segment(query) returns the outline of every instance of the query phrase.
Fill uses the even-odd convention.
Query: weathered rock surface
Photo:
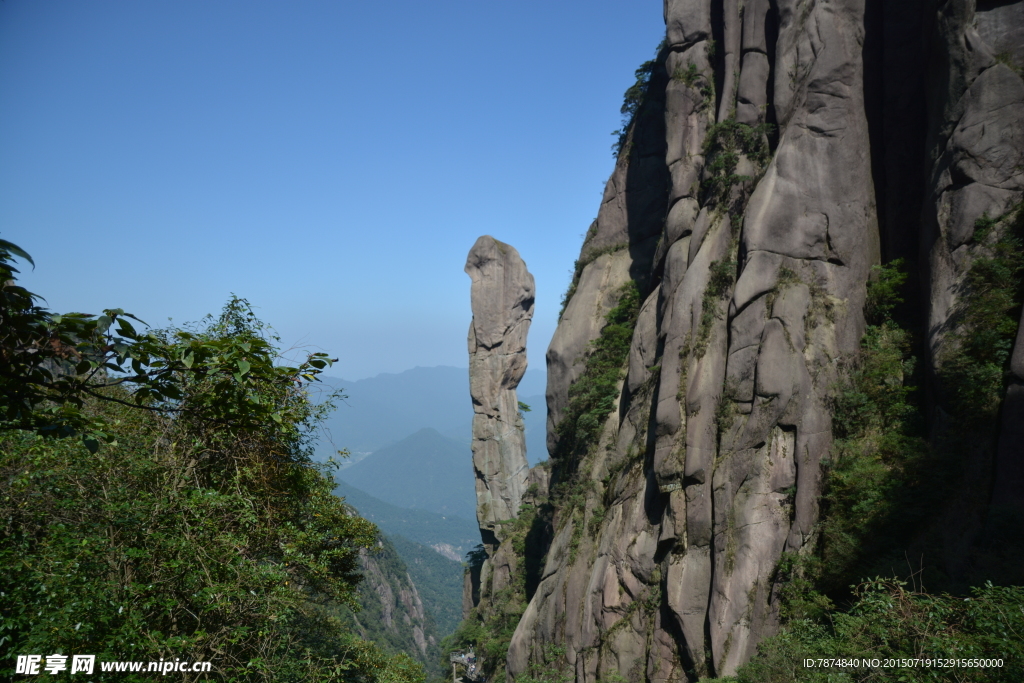
[[[978,248],[972,241],[977,218],[1005,214],[1024,194],[1024,30],[1024,2],[883,3],[873,0],[665,0],[666,38],[629,140],[607,185],[597,220],[586,237],[570,296],[548,352],[548,446],[554,456],[572,385],[580,380],[588,353],[624,283],[634,279],[643,297],[617,402],[597,442],[560,483],[585,492],[585,503],[556,507],[540,580],[508,649],[508,680],[544,659],[547,645],[563,645],[578,682],[622,676],[631,681],[693,680],[702,675],[731,675],[779,625],[776,570],[783,553],[805,554],[814,547],[823,461],[833,442],[829,401],[842,361],[856,354],[865,326],[863,308],[872,265],[900,257],[911,261],[921,285],[921,327],[926,328],[932,373],[938,373],[964,279]],[[995,466],[1005,477],[992,495],[1009,505],[1024,498],[1024,326],[1021,320]],[[712,151],[729,120],[749,126],[771,146],[768,158],[737,148],[734,175],[724,193],[715,193]]]
[[[387,649],[403,651],[424,664],[431,664],[438,656],[439,638],[432,618],[428,617],[418,590],[390,541],[381,537],[375,550],[360,552],[359,563],[363,579],[357,588],[357,601],[361,607],[360,611],[347,612],[355,631],[365,639],[376,641]]]
[[[472,451],[476,480],[477,518],[487,555],[483,565],[469,572],[464,593],[464,612],[508,586],[519,561],[506,539],[504,528],[518,516],[530,475],[526,452],[524,425],[518,405],[516,389],[527,369],[526,342],[534,308],[535,288],[533,277],[514,248],[489,236],[481,236],[470,250],[465,269],[472,281],[471,298],[473,317],[468,336],[470,363],[470,389],[474,410]]]
[[[481,529],[494,533],[500,523],[517,517],[529,473],[522,420],[519,411],[516,389],[527,368],[526,341],[534,309],[535,289],[533,278],[515,248],[484,235],[478,239],[469,253],[465,269],[472,280],[471,297],[473,316],[468,338],[470,361],[470,390],[474,409],[473,432],[473,464],[476,475],[477,517]]]

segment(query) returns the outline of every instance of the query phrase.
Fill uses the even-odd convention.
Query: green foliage
[[[480,568],[487,559],[487,553],[483,544],[478,544],[466,554],[466,566],[469,568]]]
[[[463,583],[463,568],[462,563],[454,561],[427,547],[399,536],[391,536],[390,540],[406,565],[409,574],[415,584],[424,604],[424,608],[431,614],[441,637],[453,632],[461,619]]]
[[[830,612],[828,620],[795,619],[778,635],[761,642],[757,656],[740,669],[734,680],[742,683],[835,682],[866,683],[870,681],[896,680],[911,683],[948,680],[1006,682],[1024,680],[1024,588],[987,585],[974,589],[970,598],[914,592],[902,581],[876,579],[862,583],[854,591],[855,600],[848,612]],[[804,667],[804,660],[817,658],[870,660],[860,666]],[[886,663],[891,660],[924,659],[941,660],[946,666],[919,664]],[[976,659],[1002,659],[1002,666],[979,667]],[[951,660],[960,660],[959,666],[951,666]]]
[[[116,311],[100,317],[54,315],[30,304],[35,298],[7,282],[2,314],[11,325],[2,339],[4,393],[0,399],[5,422],[0,444],[0,627],[0,672],[12,677],[15,654],[52,652],[95,654],[100,661],[182,659],[211,661],[219,681],[382,681],[412,683],[422,679],[422,670],[406,657],[387,658],[375,646],[355,638],[331,613],[330,605],[352,604],[358,579],[358,551],[374,542],[375,528],[330,494],[334,484],[325,469],[310,462],[310,441],[317,423],[331,404],[310,403],[304,387],[321,367],[318,355],[298,368],[279,366],[276,346],[243,300],[232,298],[221,317],[191,328],[137,334]],[[99,424],[106,445],[49,437],[95,428]],[[101,370],[129,369],[126,380],[106,380]],[[118,681],[149,680],[119,673]],[[33,348],[46,362],[30,359]],[[19,253],[8,245],[2,257]]]
[[[515,683],[570,683],[575,680],[571,667],[566,659],[564,647],[552,645],[548,645],[544,650],[541,661],[531,660],[525,672],[514,679]]]
[[[709,282],[702,295],[702,311],[694,351],[698,357],[703,356],[710,340],[710,336],[715,320],[720,319],[723,313],[720,307],[736,276],[736,261],[730,259],[711,262]]]
[[[3,442],[0,460],[4,483],[0,513],[5,521],[0,561],[7,569],[2,580],[4,636],[6,653],[45,652],[95,653],[102,659],[154,660],[176,656],[213,662],[223,680],[355,680],[363,673],[336,648],[346,632],[315,605],[322,600],[350,603],[357,578],[356,551],[372,542],[373,526],[352,514],[330,494],[331,481],[287,444],[255,436],[229,444],[189,426],[117,405],[86,402],[86,408],[96,410],[114,429],[117,440],[93,457],[76,441],[46,439],[22,432],[11,433]],[[373,650],[350,639],[346,641],[368,658]],[[354,668],[348,674],[333,673],[339,666]],[[326,631],[335,634],[325,641],[319,635]]]
[[[786,288],[797,284],[802,283],[800,276],[790,268],[782,265],[779,269],[774,287],[770,290],[766,296],[766,306],[769,313],[773,310],[773,306],[779,295]]]
[[[696,64],[692,62],[688,64],[686,70],[681,66],[677,67],[673,73],[672,78],[683,83],[689,87],[693,87],[701,75]]]
[[[940,378],[946,410],[964,422],[968,432],[983,429],[995,420],[1005,383],[1006,372],[1016,331],[1022,298],[1021,284],[1024,262],[1024,203],[995,220],[983,215],[976,224],[975,237],[979,247],[963,282],[958,304],[951,322],[955,327],[950,349],[941,360]]]
[[[907,280],[907,275],[904,271],[905,263],[903,259],[898,259],[888,264],[873,266],[871,274],[867,287],[865,309],[865,318],[870,324],[879,325],[891,319],[893,310],[904,301],[901,291]]]
[[[139,320],[120,309],[109,309],[99,316],[76,313],[58,315],[36,305],[38,296],[15,284],[14,256],[32,260],[14,244],[0,240],[0,392],[0,431],[27,430],[52,438],[80,434],[91,453],[111,437],[96,414],[84,409],[86,399],[127,403],[143,409],[165,413],[191,412],[190,418],[222,425],[226,429],[248,429],[273,422],[288,428],[296,420],[283,412],[279,402],[262,400],[299,380],[312,381],[332,360],[324,353],[311,354],[300,367],[274,366],[273,339],[260,334],[234,336],[228,328],[216,334],[198,334],[184,329],[138,332],[129,320]],[[220,319],[223,324],[264,331],[243,299],[233,298],[228,306],[231,316]],[[129,389],[129,394],[106,393],[103,389],[118,386]],[[202,387],[201,391],[185,396],[186,387]]]
[[[913,401],[915,390],[909,379],[913,376],[915,361],[911,354],[911,335],[887,317],[899,301],[899,288],[906,277],[900,272],[901,262],[878,268],[867,293],[868,310],[882,318],[880,324],[867,326],[858,357],[849,365],[846,382],[838,388],[832,404],[834,441],[822,504],[820,562],[815,565],[817,582],[825,591],[840,591],[860,577],[876,573],[891,573],[895,555],[905,562],[902,553],[914,533],[919,532],[950,483],[950,466],[925,441],[918,405]]]
[[[517,517],[504,526],[502,547],[509,546],[518,560],[508,586],[492,594],[484,594],[479,605],[459,625],[455,632],[442,643],[442,652],[474,647],[480,659],[481,672],[489,679],[500,674],[511,639],[539,580],[544,541],[542,532],[547,521],[545,515],[550,513],[546,500],[538,503],[523,503]],[[481,566],[487,557],[482,545],[468,557],[470,566]]]
[[[640,294],[635,282],[630,281],[619,290],[618,304],[605,316],[605,324],[598,338],[592,342],[583,373],[569,389],[569,402],[563,419],[558,426],[559,443],[555,460],[565,463],[580,454],[596,442],[601,426],[611,411],[618,394],[621,379],[640,305]]]
[[[411,594],[411,568],[403,560],[396,547],[388,537],[380,535],[376,546],[363,560],[367,570],[357,589],[356,600],[358,609],[340,607],[334,611],[341,621],[364,640],[373,642],[390,654],[396,655],[403,653],[418,661],[436,675],[443,675],[444,669],[435,669],[440,653],[438,646],[439,639],[433,615],[425,609],[425,616],[421,620],[403,597]],[[420,626],[428,643],[432,640],[436,643],[424,653],[419,648],[413,634],[413,626]],[[427,600],[418,582],[416,587],[426,609]],[[428,548],[429,553],[450,564],[455,564]],[[457,594],[461,600],[461,584]],[[461,565],[457,576],[461,580]]]
[[[752,179],[751,176],[734,174],[742,153],[759,168],[766,166],[772,156],[767,137],[774,128],[771,124],[763,123],[753,127],[730,118],[710,127],[706,133],[703,152],[705,156],[704,179],[701,184],[702,196],[701,205],[720,205],[728,201],[731,188],[735,185]]]
[[[625,91],[621,108],[622,121],[620,129],[613,131],[612,135],[616,137],[616,142],[612,145],[613,154],[618,158],[625,152],[628,157],[631,145],[631,139],[634,125],[644,106],[649,89],[650,82],[658,63],[657,59],[645,61],[635,72],[635,82]],[[665,46],[666,42],[663,38],[655,53],[660,53]]]
[[[827,470],[816,553],[804,556],[784,555],[774,578],[781,591],[783,633],[762,643],[757,656],[738,672],[738,681],[853,681],[902,680],[1015,681],[1024,678],[1024,588],[986,583],[958,596],[907,590],[905,582],[895,579],[866,581],[848,592],[844,588],[859,577],[911,570],[915,583],[928,576],[960,590],[963,586],[937,571],[934,561],[941,555],[943,530],[934,528],[937,510],[944,510],[963,493],[965,452],[991,441],[995,421],[978,419],[997,406],[1003,392],[1001,348],[1014,334],[1021,275],[1019,243],[1004,221],[983,218],[977,227],[987,245],[966,275],[954,355],[943,362],[976,367],[996,365],[995,380],[960,402],[954,436],[927,443],[922,407],[915,401],[913,343],[910,333],[891,318],[901,302],[904,279],[899,262],[877,268],[867,289],[866,314],[869,322],[858,357],[847,367],[846,380],[837,388],[832,409],[835,440]],[[879,666],[803,668],[804,658],[927,658],[950,659],[1003,658],[1003,668]],[[1019,519],[988,525],[997,532],[996,551],[979,543],[973,549],[975,565],[1011,577],[1003,565],[1014,563],[1019,577]],[[980,333],[983,326],[992,331],[983,350],[965,338]],[[948,391],[964,391],[951,385],[946,367],[942,377]]]
[[[628,139],[635,119],[645,99],[652,74],[656,65],[656,60],[650,60],[643,63],[635,72],[636,81],[625,91],[621,108],[622,122],[621,128],[611,134],[616,137],[616,141],[612,148],[614,154],[617,158],[625,149],[628,153]]]
[[[508,587],[490,596],[486,605],[471,610],[467,618],[461,622],[456,632],[441,642],[442,653],[473,646],[479,658],[479,665],[485,677],[492,678],[498,670],[503,668],[508,648],[515,630],[526,608],[525,596],[513,587]]]

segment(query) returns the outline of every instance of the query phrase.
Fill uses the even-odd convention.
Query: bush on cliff
[[[0,351],[4,364],[3,422],[0,443],[0,653],[1,671],[13,679],[16,655],[96,655],[95,680],[148,681],[152,676],[101,672],[103,661],[209,661],[215,679],[230,681],[420,681],[423,671],[406,657],[388,657],[342,628],[324,607],[333,602],[351,604],[358,577],[357,551],[372,544],[376,529],[333,496],[331,476],[310,461],[309,435],[326,406],[311,403],[303,387],[319,371],[317,355],[298,368],[279,366],[274,341],[243,299],[231,299],[222,316],[195,327],[140,334],[121,324],[117,335],[109,329],[123,315],[58,317],[34,305],[34,295],[16,287],[8,261],[15,252],[8,244],[0,260],[7,269],[1,315],[9,322]],[[128,371],[105,379],[99,369]],[[84,434],[85,440],[57,437]]]

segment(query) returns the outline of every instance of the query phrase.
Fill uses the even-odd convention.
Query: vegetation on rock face
[[[433,615],[425,609],[426,601],[420,596],[422,604],[417,606],[415,597],[419,592],[419,586],[414,584],[409,568],[400,555],[396,547],[388,537],[380,535],[375,547],[363,556],[363,579],[357,587],[356,596],[357,611],[347,606],[340,607],[334,611],[341,621],[364,640],[371,641],[392,655],[405,654],[421,663],[432,675],[443,676],[445,670],[435,668],[440,652],[440,640]],[[415,631],[418,627],[422,639],[418,643]],[[446,559],[431,550],[427,550],[442,560]],[[423,607],[423,613],[419,615],[419,607]]]
[[[641,302],[637,284],[631,280],[620,289],[618,303],[605,317],[605,324],[586,358],[584,371],[569,391],[569,402],[562,420],[558,426],[559,443],[553,459],[556,473],[561,474],[587,448],[594,443],[605,420],[611,411],[618,396],[619,388]]]
[[[231,299],[222,316],[192,328],[136,333],[117,311],[104,316],[56,316],[34,305],[35,296],[15,286],[8,258],[19,253],[5,242],[2,314],[5,324],[2,348],[4,389],[0,402],[5,427],[0,442],[0,567],[0,658],[5,675],[14,677],[15,654],[95,654],[98,660],[182,660],[211,662],[216,679],[230,681],[422,681],[422,669],[406,656],[391,657],[348,631],[331,615],[332,605],[352,604],[358,577],[358,550],[373,544],[376,529],[333,496],[330,474],[309,460],[311,431],[328,406],[311,404],[303,387],[328,361],[316,355],[298,368],[278,366],[275,342],[242,299]],[[98,370],[128,371],[111,382]],[[118,672],[117,681],[150,680]],[[85,441],[52,437],[85,433]]]
[[[543,654],[543,663],[531,661],[525,673],[515,679],[517,683],[572,683],[575,679],[573,674],[567,672],[566,653],[565,648],[553,645],[548,645]]]
[[[1024,549],[1019,520],[1002,520],[1001,511],[987,509],[982,484],[966,483],[965,467],[975,452],[991,452],[995,444],[998,408],[1005,389],[1005,377],[1022,301],[1021,208],[998,219],[980,219],[976,231],[977,250],[964,278],[950,339],[940,362],[940,404],[949,411],[939,419],[938,436],[931,438],[918,388],[921,382],[911,350],[917,345],[910,330],[896,319],[905,279],[900,261],[876,269],[868,288],[865,314],[868,321],[859,356],[851,363],[833,403],[834,448],[827,469],[816,553],[805,556],[785,555],[776,574],[782,597],[783,632],[759,645],[758,655],[737,673],[739,681],[884,681],[896,669],[905,681],[961,680],[966,681],[1017,681],[1024,678],[1024,591],[1021,587]],[[977,510],[981,523],[958,577],[943,573],[943,557],[949,555],[943,516],[953,505]],[[802,667],[803,658],[929,658],[961,662],[936,668],[877,664],[810,670]],[[899,579],[863,580],[863,576],[905,576],[916,588]],[[1002,665],[979,666],[971,660],[1001,658]]]
[[[601,256],[617,252],[628,248],[628,243],[621,243],[597,249],[590,249],[585,251],[574,263],[572,279],[568,288],[562,297],[559,315],[560,320],[569,302],[577,289],[583,271],[586,266],[595,261]]]
[[[533,493],[520,509],[519,515],[504,528],[503,546],[508,545],[513,550],[516,562],[509,586],[493,594],[482,594],[480,603],[460,625],[455,634],[444,642],[443,650],[473,646],[482,658],[482,672],[488,678],[500,674],[511,639],[530,598],[537,587],[556,509],[566,513],[575,525],[569,551],[573,558],[587,527],[593,532],[600,523],[600,512],[595,514],[586,525],[583,507],[588,485],[576,478],[578,460],[593,446],[618,397],[624,368],[641,302],[639,288],[632,280],[618,290],[618,304],[607,314],[600,335],[591,344],[583,373],[570,389],[566,413],[558,427],[559,446],[551,461],[553,476],[558,482],[549,498],[539,500]],[[560,660],[556,669],[542,671],[534,665],[524,680],[566,680]],[[547,661],[559,661],[563,656],[552,649]]]
[[[617,158],[625,151],[628,157],[629,147],[629,136],[637,114],[641,107],[647,94],[648,86],[656,65],[656,60],[647,60],[635,72],[636,82],[625,91],[620,112],[622,116],[622,127],[611,134],[617,138],[611,149]]]
[[[405,565],[424,603],[424,607],[432,617],[437,627],[439,635],[443,637],[453,632],[461,619],[463,583],[463,569],[462,564],[442,555],[433,549],[399,536],[390,536],[389,538]]]
[[[701,204],[715,206],[727,203],[732,186],[752,180],[753,176],[735,174],[742,154],[761,171],[771,159],[771,152],[767,138],[775,128],[772,124],[764,123],[753,127],[730,118],[711,126],[706,133],[703,150],[705,157],[704,178],[701,184]],[[736,213],[736,207],[729,207],[730,213]],[[746,202],[743,197],[738,204]]]
[[[527,501],[521,507],[518,515],[503,531],[506,535],[502,545],[508,544],[513,550],[517,561],[508,586],[494,593],[483,592],[480,603],[459,625],[454,634],[444,640],[442,644],[442,653],[457,649],[464,649],[472,646],[480,659],[481,672],[490,679],[504,667],[505,657],[514,632],[535,588],[529,558],[539,558],[543,549],[535,547],[538,517],[545,513],[546,503],[536,504]],[[470,565],[480,566],[487,557],[481,546],[480,551],[468,555]]]
[[[966,275],[952,322],[955,326],[950,350],[942,360],[940,374],[947,412],[966,423],[969,430],[983,429],[995,419],[1005,386],[1006,372],[1016,332],[1021,304],[1024,294],[1021,290],[1024,267],[1024,204],[1019,204],[1004,216],[993,219],[985,215],[977,221],[974,236],[976,247],[975,256]]]
[[[853,605],[844,612],[831,612],[829,620],[794,619],[782,633],[759,644],[758,655],[740,670],[733,680],[745,683],[787,683],[791,682],[854,683],[895,680],[910,683],[940,681],[1011,683],[1024,679],[1024,590],[1020,587],[999,587],[989,584],[972,590],[969,597],[930,594],[909,589],[903,581],[874,579],[856,586]],[[840,660],[833,666],[806,667],[805,659]]]
[[[868,293],[869,317],[878,323],[867,326],[859,357],[852,362],[846,383],[837,391],[832,410],[835,438],[822,505],[819,586],[828,592],[841,591],[865,575],[892,573],[892,563],[906,564],[902,552],[945,491],[944,470],[925,440],[914,388],[909,380],[914,376],[915,360],[911,355],[911,334],[891,320],[889,313],[900,301],[898,292],[905,279],[899,262],[877,269]]]
[[[702,296],[701,317],[696,336],[696,342],[691,350],[699,358],[706,352],[715,320],[720,319],[723,315],[722,306],[726,303],[723,299],[735,282],[737,262],[731,258],[719,261],[712,262],[709,271],[709,280]]]

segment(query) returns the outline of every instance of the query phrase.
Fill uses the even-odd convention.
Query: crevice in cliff
[[[768,130],[769,149],[773,155],[777,148],[780,134],[775,104],[775,89],[777,49],[779,30],[779,15],[778,0],[769,0],[769,8],[765,18],[765,36],[767,47],[767,55],[769,67],[766,89],[767,102],[764,121],[770,126]]]
[[[712,110],[713,124],[717,119],[717,113],[720,109],[723,94],[725,77],[725,39],[724,0],[711,0],[710,5],[711,27],[712,31],[713,51],[709,56],[713,72],[714,92],[714,101]]]
[[[653,261],[666,216],[665,199],[668,195],[670,180],[669,170],[665,162],[666,134],[664,112],[666,87],[669,77],[664,66],[668,48],[662,47],[657,56],[641,103],[634,121],[629,163],[626,169],[625,199],[628,246],[631,259],[629,277],[638,284],[641,297],[645,298],[656,285],[652,277]]]

